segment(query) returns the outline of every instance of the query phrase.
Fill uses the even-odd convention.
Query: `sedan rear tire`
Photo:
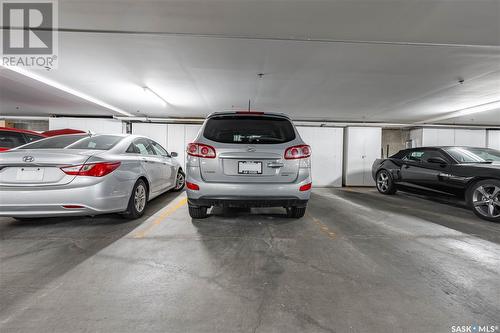
[[[493,179],[488,179],[479,181],[471,185],[467,191],[466,196],[468,205],[473,211],[475,215],[482,219],[494,222],[500,222],[500,181]]]
[[[135,219],[141,217],[144,213],[148,200],[148,190],[146,183],[140,178],[135,184],[132,191],[128,204],[127,210],[123,214],[126,218],[131,219]]]
[[[185,175],[184,173],[180,168],[176,176],[176,181],[174,189],[172,191],[176,192],[180,191],[184,188],[185,184]]]
[[[390,172],[386,170],[381,170],[377,173],[376,178],[376,186],[378,191],[383,194],[388,195],[392,195],[396,193],[397,192],[397,188],[395,184],[392,176]]]

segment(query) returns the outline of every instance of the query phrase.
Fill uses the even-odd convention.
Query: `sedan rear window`
[[[33,142],[34,143],[26,144],[18,149],[57,149],[64,148],[88,136],[88,134],[83,135],[65,135],[48,138]]]
[[[88,137],[79,141],[72,145],[67,147],[67,149],[78,149],[101,150],[109,150],[119,142],[124,137],[113,135],[99,135]]]
[[[284,118],[257,116],[221,116],[211,118],[207,121],[203,135],[206,138],[213,141],[223,143],[246,144],[277,144],[289,142],[295,139],[295,134],[293,126],[290,121]]]

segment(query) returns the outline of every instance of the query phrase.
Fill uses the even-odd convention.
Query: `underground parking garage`
[[[479,0],[227,1],[87,1],[45,0],[35,3],[31,1],[2,1],[2,56],[0,78],[0,332],[489,332],[500,332],[500,1]]]

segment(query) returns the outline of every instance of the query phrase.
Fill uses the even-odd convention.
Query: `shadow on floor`
[[[33,219],[22,221],[18,221],[8,218],[0,218],[0,238],[2,243],[0,256],[1,268],[0,280],[1,284],[0,293],[1,305],[0,318],[13,309],[26,297],[39,290],[98,252],[131,232],[151,216],[178,197],[181,193],[166,193],[154,199],[148,204],[144,216],[136,220],[128,220],[117,214],[110,214],[91,217],[66,217]]]

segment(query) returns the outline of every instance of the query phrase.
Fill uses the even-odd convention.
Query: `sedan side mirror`
[[[177,157],[178,155],[178,153],[176,152],[171,152],[170,155],[172,157]]]
[[[430,163],[444,165],[448,164],[449,163],[442,158],[440,157],[432,157],[428,159],[427,162]]]

